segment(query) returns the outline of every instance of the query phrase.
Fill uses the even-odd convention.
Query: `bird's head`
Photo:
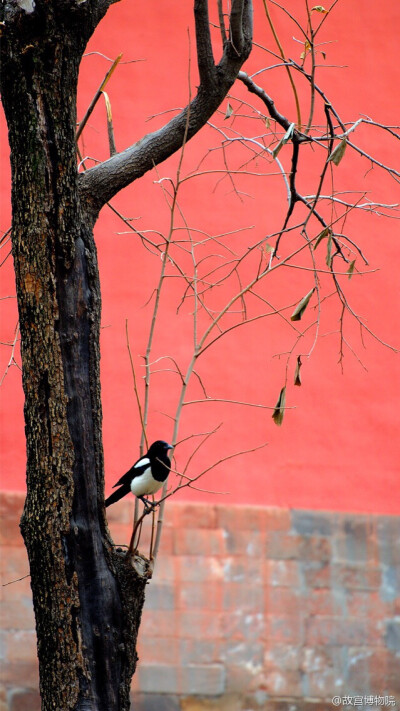
[[[166,454],[169,450],[173,449],[173,446],[162,440],[157,440],[151,444],[148,451],[148,455],[156,457],[162,454]]]

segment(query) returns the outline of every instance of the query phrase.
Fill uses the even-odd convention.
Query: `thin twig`
[[[114,60],[112,65],[106,74],[94,96],[82,120],[79,125],[76,135],[76,142],[78,142],[83,130],[99,99],[103,90],[111,77],[122,57],[122,53]]]

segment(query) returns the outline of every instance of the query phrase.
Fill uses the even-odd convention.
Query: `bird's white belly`
[[[131,489],[132,493],[136,496],[150,495],[155,493],[162,487],[164,482],[160,482],[156,480],[152,477],[151,471],[151,467],[149,467],[139,476],[134,478],[131,483]]]

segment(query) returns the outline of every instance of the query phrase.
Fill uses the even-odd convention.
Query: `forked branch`
[[[195,20],[198,66],[200,77],[200,84],[196,96],[181,112],[160,129],[147,135],[124,151],[114,155],[109,159],[80,174],[81,195],[95,218],[104,204],[111,199],[114,195],[173,154],[202,128],[219,106],[234,82],[244,62],[249,56],[252,45],[252,0],[237,0],[233,2],[230,21],[230,39],[225,44],[220,62],[215,66],[212,52],[208,18],[208,0],[195,0]]]

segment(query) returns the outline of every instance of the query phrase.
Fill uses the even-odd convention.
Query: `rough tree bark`
[[[2,6],[1,90],[9,131],[12,172],[12,242],[20,323],[27,449],[27,495],[21,526],[29,557],[37,633],[42,705],[43,710],[109,711],[129,709],[130,681],[136,665],[136,641],[149,571],[146,559],[140,569],[114,551],[108,534],[104,510],[99,364],[100,288],[93,227],[100,209],[114,194],[176,151],[205,124],[227,93],[251,49],[251,0],[233,0],[229,33],[218,65],[214,65],[206,0],[194,1],[200,87],[190,106],[161,129],[82,175],[77,170],[75,135],[76,125],[76,92],[79,64],[87,42],[113,0],[10,0]]]

